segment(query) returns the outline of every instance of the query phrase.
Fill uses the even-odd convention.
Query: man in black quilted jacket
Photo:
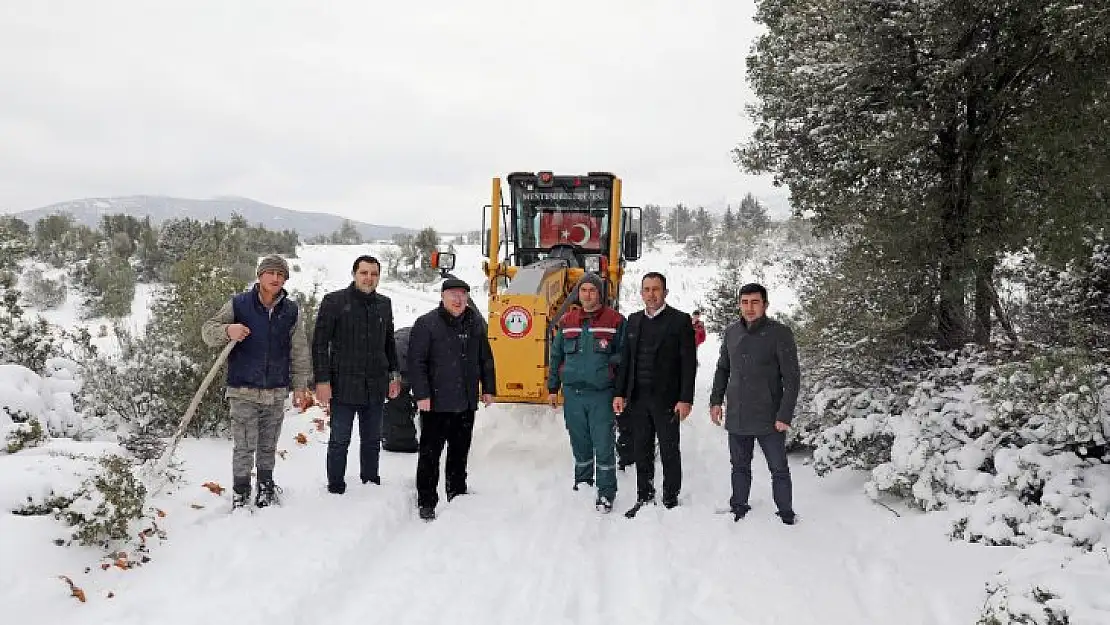
[[[421,416],[421,426],[416,484],[420,517],[425,520],[434,520],[437,505],[441,455],[446,445],[445,489],[448,501],[467,492],[467,461],[479,396],[484,405],[490,406],[495,388],[495,367],[485,325],[479,313],[468,305],[469,285],[458,278],[448,278],[441,284],[441,306],[418,318],[411,331],[407,361],[409,382]]]
[[[326,294],[320,304],[313,337],[313,367],[315,376],[317,401],[328,409],[331,415],[326,467],[329,493],[342,494],[346,489],[345,477],[347,458],[355,417],[358,416],[360,443],[360,476],[362,483],[380,484],[379,463],[383,410],[386,397],[395,398],[400,392],[400,375],[394,335],[394,327],[391,300],[376,291],[380,276],[380,262],[372,256],[364,255],[355,260],[352,270],[353,280],[347,288]]]

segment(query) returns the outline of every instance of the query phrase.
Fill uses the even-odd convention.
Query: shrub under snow
[[[872,497],[895,495],[926,511],[960,504],[974,504],[953,529],[953,535],[978,543],[1021,545],[1056,537],[1086,548],[1110,538],[1109,503],[1098,494],[1108,467],[1102,461],[1110,425],[1110,366],[1067,352],[1049,352],[1013,362],[999,362],[999,356],[970,350],[950,356],[944,366],[905,373],[904,379],[883,389],[819,389],[812,395],[803,418],[837,423],[806,438],[814,448],[815,469],[823,473],[843,466],[871,471],[867,490]]]
[[[39,489],[24,496],[23,501],[9,503],[12,513],[27,516],[53,516],[72,527],[71,539],[82,545],[109,547],[131,538],[136,523],[143,518],[147,494],[146,488],[135,471],[133,462],[124,456],[112,452],[96,458],[52,451],[51,456],[57,459],[56,475],[43,482]],[[9,494],[5,497],[10,501],[13,497]]]
[[[924,355],[914,366],[888,369],[870,379],[883,379],[885,384],[863,387],[845,386],[843,378],[818,378],[808,389],[798,417],[798,443],[813,447],[815,469],[822,474],[841,467],[870,471],[866,490],[871,497],[896,496],[921,510],[952,509],[959,513],[951,529],[951,537],[978,543],[1050,549],[1049,555],[1003,572],[990,585],[979,624],[1014,623],[1110,623],[1110,607],[1089,597],[1090,580],[1110,574],[1110,446],[1110,365],[1107,358],[1085,352],[1060,349],[983,351],[970,347],[962,352]]]
[[[38,422],[45,434],[52,437],[77,438],[89,436],[96,430],[96,423],[86,419],[75,407],[73,395],[81,389],[80,368],[76,362],[62,358],[48,358],[44,364],[45,374],[40,376],[26,367],[16,364],[0,364],[0,416],[0,438],[5,438],[12,430],[29,428],[26,424],[32,421]]]

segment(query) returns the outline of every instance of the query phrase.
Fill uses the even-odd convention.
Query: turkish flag
[[[571,244],[591,249],[596,249],[600,248],[601,220],[584,213],[568,212],[564,213],[554,212],[543,212],[540,216],[540,246],[545,248],[560,244]]]

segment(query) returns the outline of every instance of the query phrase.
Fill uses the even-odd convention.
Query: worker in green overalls
[[[600,512],[611,512],[617,489],[613,402],[616,371],[624,335],[625,319],[619,312],[603,304],[604,281],[597,274],[586,273],[576,287],[580,307],[573,307],[557,321],[557,331],[551,350],[547,385],[551,406],[556,408],[560,385],[564,396],[564,416],[575,461],[575,491],[583,483],[597,487],[596,507]]]

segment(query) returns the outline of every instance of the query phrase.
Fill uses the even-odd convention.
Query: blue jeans
[[[732,496],[730,503],[732,509],[747,508],[752,479],[751,464],[753,457],[754,443],[758,441],[771,474],[773,499],[779,512],[792,512],[792,484],[785,445],[786,435],[782,431],[759,436],[728,434],[732,471]]]
[[[358,416],[360,442],[360,477],[364,482],[371,479],[379,480],[379,465],[382,421],[384,404],[379,402],[363,405],[344,404],[332,401],[331,406],[330,433],[326,461],[327,478],[329,485],[345,485],[345,476],[348,452],[353,430],[354,420]]]

